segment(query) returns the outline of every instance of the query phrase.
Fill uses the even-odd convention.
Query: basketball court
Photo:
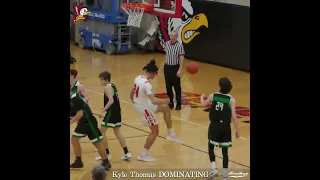
[[[123,126],[121,130],[126,139],[129,150],[133,153],[133,158],[129,161],[122,161],[121,158],[123,151],[112,130],[108,130],[107,134],[109,141],[110,151],[112,155],[112,168],[108,173],[108,177],[112,176],[112,170],[131,169],[206,169],[210,167],[207,151],[207,127],[209,123],[208,114],[204,109],[199,107],[199,96],[203,93],[208,94],[219,90],[218,85],[218,79],[224,76],[228,76],[233,83],[234,87],[231,93],[236,100],[237,107],[241,107],[250,108],[250,75],[247,73],[203,63],[198,63],[200,67],[200,71],[194,75],[190,75],[184,72],[182,79],[182,87],[184,94],[184,103],[189,103],[192,105],[184,105],[181,111],[172,110],[173,122],[174,128],[179,136],[184,142],[182,145],[166,140],[167,131],[166,126],[161,115],[156,116],[160,123],[160,135],[149,152],[158,160],[154,163],[143,162],[137,161],[136,157],[142,149],[149,131],[147,128],[140,124],[140,118],[133,108],[129,95],[134,80],[136,76],[142,73],[141,69],[153,57],[155,58],[159,67],[159,76],[152,83],[154,90],[157,94],[165,93],[165,85],[163,73],[164,55],[160,54],[146,55],[136,55],[132,54],[128,55],[109,56],[101,52],[96,52],[92,50],[84,50],[77,47],[71,44],[71,52],[78,62],[69,67],[79,70],[78,80],[86,86],[90,99],[89,104],[94,112],[98,113],[103,106],[103,88],[99,83],[98,74],[106,70],[112,73],[112,80],[116,85],[118,89],[121,102]],[[250,167],[250,123],[242,122],[249,120],[250,116],[243,116],[239,115],[241,138],[237,139],[233,138],[233,146],[229,151],[229,169],[236,171],[247,171]],[[98,155],[94,151],[94,147],[86,137],[81,140],[84,168],[80,170],[71,170],[71,180],[89,180],[91,176],[89,174],[92,166],[97,163],[94,158]],[[216,160],[218,168],[222,168],[221,149],[215,151],[217,156]],[[70,144],[70,163],[74,162],[74,155],[71,143]],[[74,129],[76,125],[72,125],[70,129],[70,136]],[[184,67],[191,61],[185,60]]]
[[[108,174],[108,179],[117,179],[112,177],[114,171],[142,170],[156,172],[160,170],[191,170],[210,171],[210,165],[208,153],[208,141],[207,137],[209,121],[207,108],[200,107],[200,97],[202,93],[208,95],[211,93],[219,91],[218,82],[219,78],[226,76],[233,82],[233,88],[231,95],[236,99],[237,113],[239,121],[241,137],[238,139],[234,139],[235,131],[233,131],[233,147],[229,149],[229,170],[237,173],[250,171],[250,74],[235,70],[198,62],[200,69],[197,74],[191,75],[186,72],[186,65],[191,61],[187,59],[184,62],[184,70],[181,82],[183,94],[182,101],[183,106],[181,111],[171,110],[173,122],[173,127],[179,137],[183,140],[183,144],[179,144],[166,140],[167,130],[162,115],[158,114],[157,117],[160,127],[160,131],[159,136],[150,150],[150,154],[156,159],[156,162],[144,162],[138,161],[136,157],[142,150],[149,132],[149,128],[142,125],[140,121],[140,117],[135,111],[129,96],[135,78],[142,73],[142,67],[154,58],[159,68],[159,74],[156,79],[151,82],[154,91],[159,98],[166,98],[166,94],[163,70],[165,58],[164,54],[139,54],[117,55],[110,56],[92,49],[82,49],[70,42],[71,54],[78,61],[74,64],[70,64],[70,68],[77,69],[79,73],[77,79],[87,88],[87,92],[89,96],[89,105],[94,113],[99,113],[103,106],[103,86],[100,85],[98,74],[107,70],[112,74],[111,81],[117,86],[121,104],[122,114],[122,124],[121,131],[125,138],[129,150],[133,156],[130,161],[122,161],[123,150],[118,141],[113,133],[112,129],[108,129],[107,134],[109,142],[109,148],[112,155],[111,163],[112,167]],[[81,139],[83,168],[79,170],[70,170],[70,180],[90,180],[91,176],[90,172],[92,168],[97,162],[94,158],[98,155],[94,147],[87,138]],[[170,17],[176,17],[178,10],[180,15],[182,15],[181,4],[182,0],[171,1],[174,5],[168,6],[163,4],[164,0],[157,0],[154,6],[154,14],[161,15],[165,14]],[[216,164],[220,174],[222,167],[222,156],[221,149],[215,148],[216,160]],[[70,164],[75,158],[71,142],[70,143]],[[70,137],[76,125],[72,124],[70,130]],[[249,175],[240,179],[250,179],[250,172]],[[102,119],[96,117],[100,124]]]

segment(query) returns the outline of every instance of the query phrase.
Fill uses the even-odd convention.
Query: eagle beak
[[[181,38],[183,42],[184,43],[186,44],[191,42],[200,32],[195,32],[202,26],[206,26],[204,27],[208,28],[208,21],[206,15],[202,13],[195,15],[190,22],[190,23],[185,26],[182,30]]]
[[[86,19],[81,15],[80,15],[78,16],[77,16],[75,21],[82,20]]]
[[[84,15],[88,15],[92,13],[90,11],[86,11],[84,14]]]

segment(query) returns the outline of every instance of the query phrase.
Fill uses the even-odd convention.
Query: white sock
[[[215,170],[216,169],[216,165],[214,160],[213,162],[212,160],[211,165],[212,170]]]
[[[146,156],[148,154],[148,150],[145,148],[144,148],[141,153],[142,156]]]
[[[228,168],[223,168],[223,177],[229,177],[229,175]]]
[[[174,130],[171,128],[169,128],[168,131],[169,135],[172,135],[170,136],[175,135]]]

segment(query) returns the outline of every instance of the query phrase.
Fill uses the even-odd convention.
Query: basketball
[[[199,65],[198,64],[194,62],[190,62],[187,66],[187,72],[191,74],[196,74],[199,70]]]

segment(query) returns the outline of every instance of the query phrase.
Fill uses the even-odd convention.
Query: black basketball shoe
[[[172,102],[171,101],[168,105],[170,109],[173,109],[174,107],[174,103]]]
[[[111,168],[111,164],[107,159],[106,161],[102,161],[102,164],[101,165],[103,166],[106,171],[107,171]]]
[[[81,160],[82,159],[76,158],[75,162],[69,166],[71,167],[70,168],[74,169],[78,169],[83,168],[83,164]]]
[[[177,103],[175,110],[181,110],[181,104],[179,104]]]

